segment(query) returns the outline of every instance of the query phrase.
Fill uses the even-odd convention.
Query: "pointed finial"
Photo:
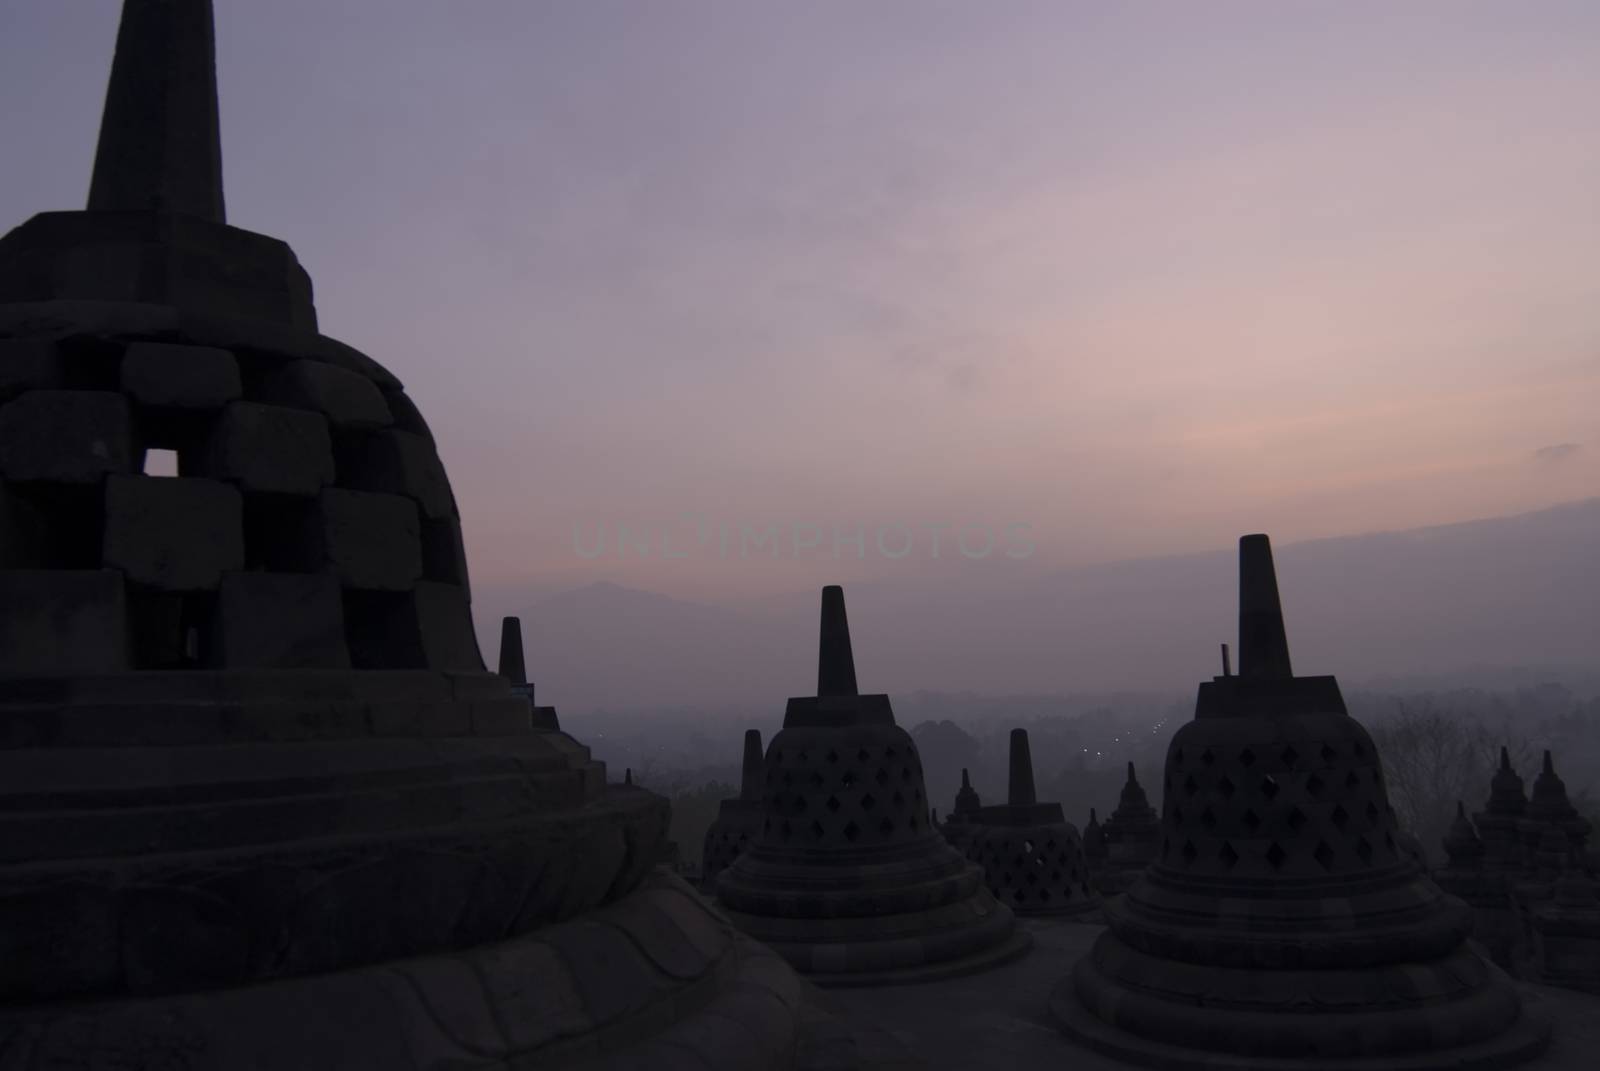
[[[1127,762],[1127,782],[1131,785],[1136,785],[1137,781],[1133,761]]]
[[[764,768],[764,759],[760,730],[750,729],[745,732],[741,780],[740,799],[748,801],[760,801],[763,797],[765,785]]]
[[[624,784],[631,786],[633,783],[631,769],[631,768],[625,768],[625,775]]]
[[[939,824],[937,812],[937,808],[931,808],[931,823],[936,826]]]
[[[1225,678],[1232,675],[1229,646],[1226,642],[1221,644],[1222,674]]]
[[[1554,777],[1555,773],[1553,767],[1552,752],[1548,749],[1543,750],[1542,773],[1547,776]]]
[[[1500,760],[1499,767],[1502,772],[1511,772],[1511,764],[1507,747],[1503,744],[1500,749]]]
[[[962,788],[967,790],[971,788],[968,768],[962,768]]]
[[[507,616],[502,619],[498,665],[498,674],[510,680],[513,685],[520,685],[527,683],[522,636],[519,617]]]
[[[216,223],[225,223],[216,72],[214,20],[211,0],[124,0],[87,204],[89,211],[153,211],[197,217]]]
[[[832,584],[823,589],[822,595],[817,696],[856,696],[858,692],[847,618],[842,587]]]
[[[1457,813],[1456,818],[1463,821],[1466,820],[1466,814],[1463,801],[1458,800],[1457,805]]]
[[[1244,678],[1279,679],[1293,677],[1269,538],[1262,533],[1240,538],[1239,655],[1238,675]]]
[[[1096,822],[1097,820],[1096,809],[1092,806],[1090,809],[1090,822]]]
[[[1008,794],[1008,803],[1013,806],[1028,806],[1037,803],[1036,798],[1028,734],[1026,730],[1018,728],[1010,732],[1010,760]]]

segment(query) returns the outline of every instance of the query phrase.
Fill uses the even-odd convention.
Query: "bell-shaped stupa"
[[[936,810],[934,814],[934,824],[951,845],[964,853],[969,843],[978,831],[976,818],[982,806],[980,796],[971,783],[969,768],[962,768],[962,783],[956,794],[952,810],[944,823],[938,823]]]
[[[739,797],[721,801],[717,818],[707,830],[703,846],[701,880],[702,888],[714,896],[719,875],[762,834],[764,819],[764,760],[760,730],[751,729],[745,732]]]
[[[1150,803],[1143,787],[1137,780],[1134,764],[1130,760],[1127,764],[1126,779],[1118,804],[1102,828],[1106,850],[1106,864],[1099,885],[1104,892],[1120,892],[1128,887],[1159,853],[1161,838],[1160,818]]]
[[[651,871],[667,835],[668,801],[616,783],[573,737],[535,725],[530,695],[485,669],[473,631],[458,508],[428,428],[396,377],[366,355],[318,333],[310,280],[285,243],[225,223],[210,0],[125,0],[87,211],[41,213],[0,238],[0,870],[0,1018],[8,1054],[34,1066],[308,1069],[353,1067],[678,1066],[687,1058],[754,1069],[795,1065],[808,990],[780,959],[741,936],[681,882]]]
[[[1335,678],[1293,676],[1268,540],[1259,534],[1240,540],[1240,673],[1200,684],[1195,719],[1173,735],[1165,763],[1161,855],[1123,896],[1106,904],[1107,930],[1050,999],[1061,1028],[1085,1044],[1133,1062],[1170,1067],[1329,1068],[1437,1068],[1506,1066],[1538,1054],[1548,1040],[1548,1025],[1529,1015],[1510,979],[1469,947],[1470,911],[1427,879],[1397,843],[1378,755],[1366,730],[1348,715]]]
[[[1060,803],[1037,801],[1028,731],[1018,728],[1010,732],[1008,803],[980,808],[973,817],[975,831],[965,844],[966,856],[983,867],[987,886],[997,899],[1020,915],[1073,915],[1095,910],[1100,905],[1077,829],[1065,819]]]
[[[981,871],[947,843],[930,824],[921,762],[911,736],[896,724],[887,695],[858,693],[842,588],[823,589],[817,696],[789,699],[783,729],[771,740],[766,757],[764,830],[761,839],[724,871],[717,890],[721,907],[740,928],[780,953],[813,981],[827,985],[866,985],[925,980],[984,968],[1021,954],[1031,944],[1012,913],[985,889]]]

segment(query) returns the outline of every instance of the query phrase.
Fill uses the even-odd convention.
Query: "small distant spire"
[[[748,801],[758,801],[763,798],[765,785],[764,757],[760,730],[750,729],[744,733],[744,747],[741,777],[740,799]]]
[[[522,636],[519,617],[508,616],[503,618],[502,623],[498,664],[498,674],[518,685],[527,683]]]
[[[1279,679],[1293,677],[1269,537],[1262,533],[1240,538],[1239,653],[1238,675],[1243,678]]]
[[[1507,747],[1503,744],[1500,749],[1500,758],[1499,767],[1500,771],[1510,773],[1512,769]]]
[[[1092,807],[1090,809],[1090,822],[1097,822],[1096,808]]]
[[[1227,677],[1232,675],[1229,646],[1226,642],[1221,644],[1222,676]]]
[[[213,12],[210,0],[124,0],[87,204],[89,211],[153,211],[197,217],[216,223],[225,223]]]
[[[1542,772],[1545,776],[1554,777],[1555,773],[1553,766],[1552,753],[1548,748],[1543,751]]]
[[[968,768],[962,768],[962,788],[967,790],[971,788]]]
[[[1010,760],[1008,794],[1008,803],[1012,806],[1031,806],[1037,802],[1036,797],[1028,734],[1026,730],[1018,728],[1010,732]]]
[[[822,594],[817,696],[857,696],[858,690],[842,586],[831,585],[824,588]]]
[[[633,783],[632,775],[631,768],[625,768],[625,773],[624,784],[631,786]]]
[[[1132,761],[1127,761],[1127,782],[1131,785],[1136,785],[1137,781],[1134,764]]]

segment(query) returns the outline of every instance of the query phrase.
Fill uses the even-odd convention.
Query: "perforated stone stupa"
[[[759,729],[745,731],[739,797],[720,801],[718,817],[708,829],[704,841],[702,860],[702,885],[714,896],[717,877],[761,835],[765,816],[763,797],[765,786],[764,760]]]
[[[126,0],[87,211],[38,214],[0,239],[0,929],[0,1030],[6,1065],[286,1069],[515,1066],[700,1067],[713,1051],[720,1066],[791,1067],[804,1051],[805,987],[781,960],[739,935],[683,884],[650,871],[666,836],[667,801],[615,783],[573,737],[534,727],[530,696],[484,668],[473,631],[457,507],[427,426],[393,374],[368,357],[317,332],[309,278],[286,244],[224,222],[211,7],[208,0]],[[175,451],[177,476],[145,475],[148,457]]]
[[[1172,1067],[1452,1068],[1509,1066],[1539,1053],[1548,1039],[1548,1025],[1529,1015],[1510,979],[1469,947],[1470,911],[1427,879],[1397,843],[1378,755],[1366,730],[1348,715],[1335,678],[1293,676],[1267,537],[1247,535],[1240,543],[1240,671],[1200,685],[1195,719],[1173,735],[1165,762],[1161,854],[1125,894],[1106,905],[1108,929],[1051,997],[1051,1011],[1067,1034],[1092,1047],[1134,1062]]]
[[[965,842],[966,856],[983,867],[987,886],[996,898],[1019,915],[1074,915],[1094,910],[1100,905],[1077,829],[1065,819],[1059,803],[1037,801],[1027,730],[1018,728],[1010,733],[1008,803],[979,808],[972,817],[974,832]]]
[[[984,888],[981,871],[948,845],[930,825],[921,762],[911,736],[896,724],[887,695],[858,693],[842,588],[823,589],[817,696],[789,699],[783,729],[772,739],[766,755],[764,824],[761,838],[722,874],[717,888],[720,905],[740,928],[774,949],[819,985],[861,985],[923,980],[984,968],[1024,952],[1030,944],[1011,912]]]

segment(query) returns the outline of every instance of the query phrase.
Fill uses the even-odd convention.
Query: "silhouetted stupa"
[[[1160,820],[1137,779],[1133,763],[1127,763],[1127,777],[1118,804],[1102,828],[1106,849],[1105,866],[1100,879],[1100,889],[1107,893],[1121,892],[1128,887],[1159,853],[1161,841]]]
[[[704,841],[702,860],[702,887],[714,895],[718,876],[761,835],[764,821],[764,760],[759,729],[745,731],[739,797],[720,801],[718,817],[708,829]]]
[[[1537,1054],[1548,1040],[1549,1025],[1528,1015],[1512,982],[1465,943],[1472,923],[1467,906],[1441,892],[1399,848],[1376,749],[1364,728],[1348,715],[1335,678],[1293,676],[1267,537],[1247,535],[1240,543],[1240,675],[1219,677],[1199,687],[1195,719],[1174,734],[1165,764],[1161,854],[1127,892],[1105,906],[1108,929],[1052,996],[1051,1008],[1063,1030],[1083,1043],[1130,1061],[1172,1067],[1434,1068],[1507,1066]]]
[[[795,1066],[807,988],[780,959],[741,936],[681,882],[650,871],[667,834],[667,801],[640,789],[606,783],[605,768],[569,735],[534,728],[528,696],[484,668],[474,636],[457,507],[427,426],[395,377],[364,354],[317,333],[310,281],[285,243],[225,224],[210,0],[128,0],[124,5],[87,212],[43,212],[0,238],[0,885],[0,1032],[7,1065],[213,1069],[594,1066]],[[143,474],[153,450],[176,452],[177,477]]]
[[[1099,904],[1077,829],[1065,820],[1060,803],[1037,801],[1027,730],[1018,728],[1010,733],[1008,803],[983,807],[972,818],[976,829],[965,844],[966,855],[983,867],[987,886],[997,899],[1017,913],[1029,915],[1072,915],[1094,910]]]
[[[930,825],[921,763],[911,736],[896,725],[887,695],[858,693],[842,588],[823,589],[817,696],[789,699],[783,728],[770,743],[766,757],[765,820],[762,838],[724,872],[717,886],[720,905],[740,928],[773,948],[813,980],[826,985],[862,985],[924,980],[979,969],[1011,958],[1029,948],[1029,938],[1016,927],[1014,915],[984,888],[981,871],[948,845]]]

